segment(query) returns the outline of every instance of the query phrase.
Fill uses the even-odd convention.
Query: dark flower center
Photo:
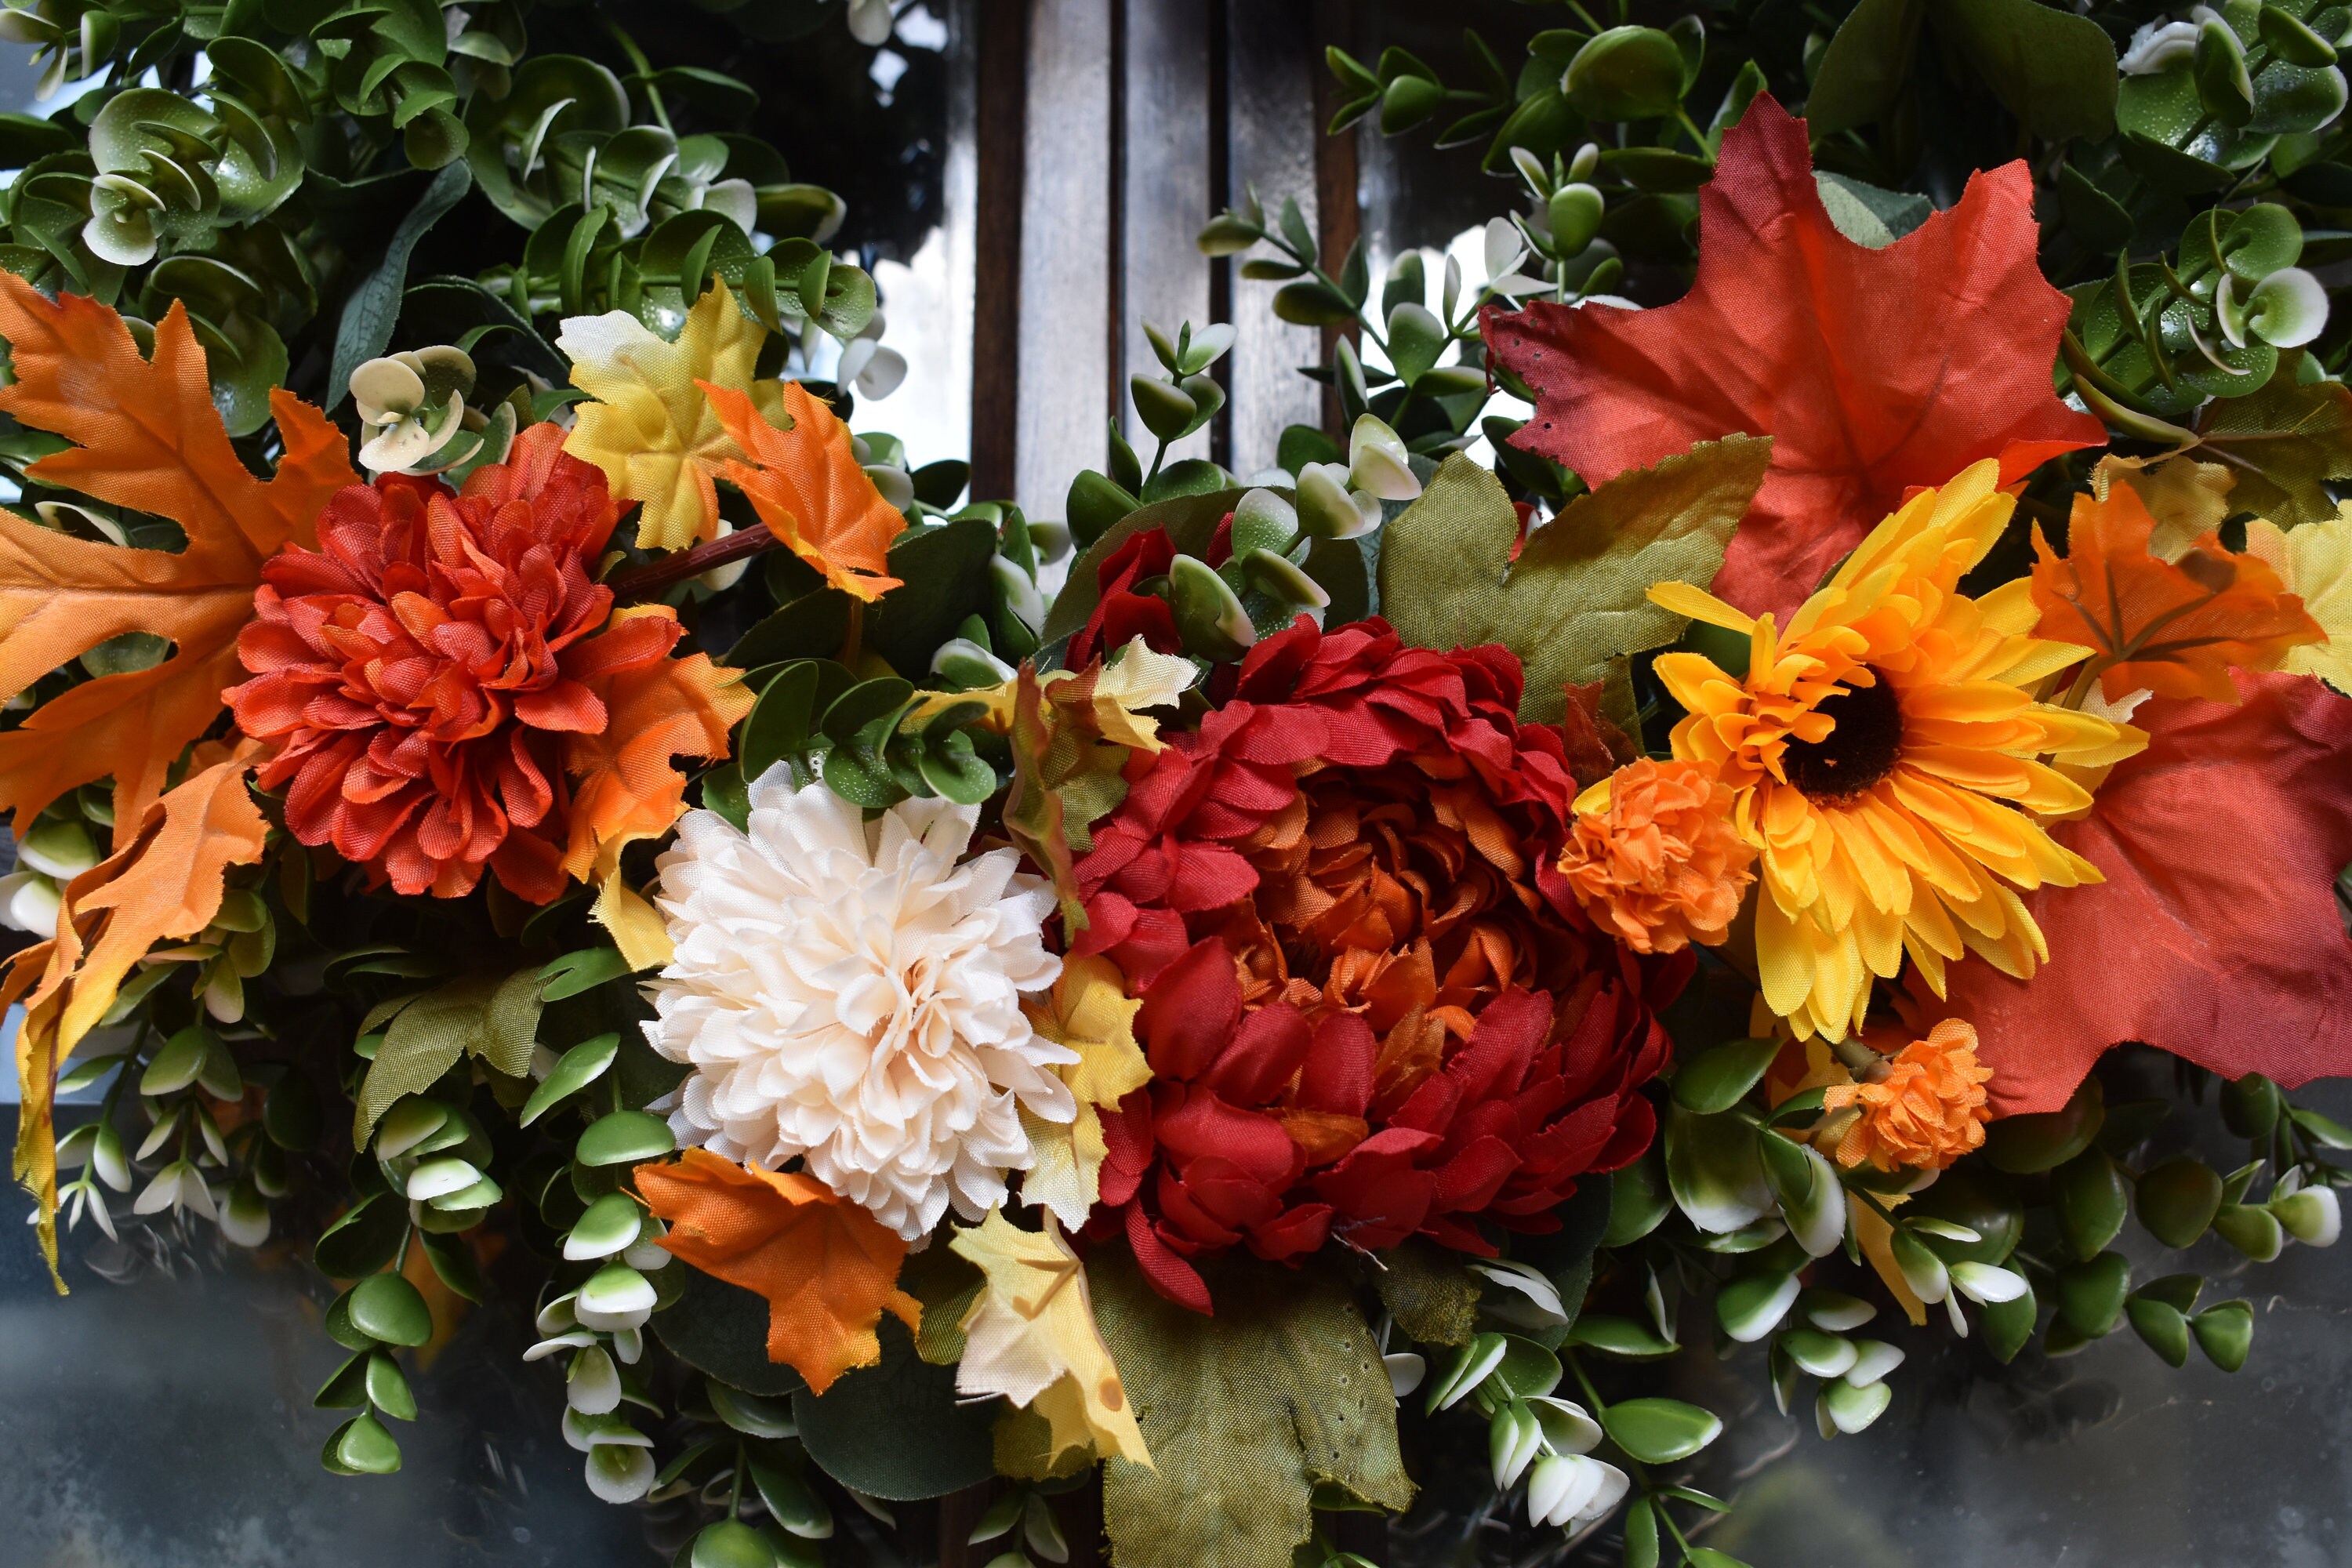
[[[1833,719],[1835,728],[1820,742],[1790,742],[1781,763],[1788,782],[1810,797],[1822,801],[1851,797],[1866,790],[1891,773],[1901,755],[1904,739],[1899,699],[1883,675],[1874,686],[1846,689],[1817,703],[1815,710]]]

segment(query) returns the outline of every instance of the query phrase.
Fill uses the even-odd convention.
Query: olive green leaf
[[[471,1055],[509,1079],[527,1074],[541,1006],[538,971],[525,970],[504,979],[472,977],[454,981],[409,1003],[394,1016],[370,1066],[355,1110],[354,1148],[363,1148],[377,1121],[403,1096],[426,1090],[465,1056]]]
[[[1105,1519],[1118,1568],[1159,1562],[1220,1564],[1220,1568],[1286,1568],[1312,1527],[1311,1496],[1317,1482],[1329,1482],[1365,1502],[1401,1512],[1413,1498],[1397,1446],[1392,1389],[1378,1349],[1342,1281],[1328,1270],[1282,1268],[1249,1261],[1216,1270],[1211,1279],[1216,1315],[1204,1317],[1158,1296],[1125,1249],[1100,1249],[1089,1258],[1088,1275],[1099,1327],[1119,1369],[1157,1469],[1113,1459],[1105,1474]]]
[[[2298,374],[2300,353],[2281,355],[2278,370],[2261,390],[2243,397],[2217,399],[2205,407],[2197,422],[2199,456],[2224,464],[2237,479],[2231,497],[2232,507],[2252,510],[2286,528],[2332,518],[2336,511],[2321,481],[2352,477],[2352,390],[2335,381],[2302,382]]]
[[[1667,458],[1653,468],[1630,470],[1571,504],[1529,536],[1516,563],[1509,556],[1519,531],[1517,513],[1495,476],[1464,455],[1451,456],[1420,499],[1384,529],[1380,564],[1382,610],[1408,643],[1436,649],[1500,641],[1520,658],[1528,679],[1519,717],[1528,722],[1558,723],[1565,714],[1564,685],[1607,679],[1612,658],[1673,642],[1688,623],[1646,598],[1654,583],[1679,580],[1705,587],[1720,569],[1726,546],[1765,476],[1771,440],[1734,436]]]
[[[1416,1342],[1454,1346],[1467,1342],[1474,1329],[1481,1290],[1478,1278],[1464,1266],[1461,1256],[1422,1238],[1409,1238],[1404,1244],[1379,1254],[1378,1289],[1383,1306],[1393,1315],[1399,1327]]]

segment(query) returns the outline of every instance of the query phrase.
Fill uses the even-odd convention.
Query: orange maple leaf
[[[905,518],[885,500],[856,459],[848,428],[820,401],[796,383],[783,384],[784,406],[793,424],[790,430],[780,430],[762,417],[750,397],[732,388],[698,381],[727,434],[752,461],[726,460],[723,475],[750,499],[758,515],[781,542],[824,575],[829,584],[868,603],[900,583],[886,574],[888,546],[906,527]]]
[[[63,436],[78,445],[31,466],[29,476],[123,508],[172,519],[186,532],[186,548],[178,552],[84,542],[0,510],[0,699],[10,697],[99,643],[131,630],[169,637],[176,651],[156,668],[87,680],[44,704],[0,742],[0,806],[26,823],[65,790],[110,775],[114,779],[115,848],[130,843],[181,752],[220,712],[222,689],[241,679],[235,637],[252,616],[261,563],[289,540],[310,544],[317,513],[336,490],[356,482],[344,436],[317,410],[279,388],[270,397],[285,453],[272,479],[255,478],[232,447],[211,398],[204,353],[177,301],[156,329],[153,358],[143,358],[119,314],[96,301],[68,294],[52,301],[19,278],[0,273],[0,336],[9,342],[16,382],[0,391],[0,406],[26,426]]]
[[[699,652],[685,658],[661,658],[604,670],[583,670],[583,679],[602,702],[608,721],[600,733],[575,732],[567,738],[565,763],[577,781],[570,810],[565,870],[583,881],[604,881],[628,843],[665,833],[684,809],[685,777],[671,763],[677,755],[721,760],[729,754],[728,731],[749,712],[756,698],[738,670],[719,667]],[[671,644],[678,634],[675,612],[659,605],[618,612],[610,631],[583,647],[591,656],[622,627],[637,619],[666,621]]]
[[[795,1367],[814,1393],[822,1394],[842,1372],[879,1362],[880,1348],[876,1328],[886,1307],[913,1331],[919,1328],[920,1304],[895,1285],[907,1243],[861,1207],[845,1202],[814,1176],[745,1168],[700,1149],[688,1149],[677,1164],[640,1164],[634,1173],[638,1192],[654,1212],[672,1226],[661,1246],[702,1271],[764,1296],[771,1305],[768,1357]]]
[[[64,891],[56,940],[22,952],[0,992],[0,1007],[31,993],[17,1039],[16,1059],[21,1101],[13,1173],[39,1201],[40,1244],[55,1278],[56,1163],[52,1105],[59,1064],[104,1016],[131,967],[160,940],[193,938],[206,928],[220,910],[226,867],[258,862],[268,829],[246,784],[258,746],[248,741],[231,752],[211,744],[199,748],[197,771],[152,803],[117,853],[73,879]]]
[[[2254,669],[2276,668],[2291,647],[2326,640],[2326,632],[2259,556],[2228,552],[2212,531],[2198,537],[2178,562],[2168,563],[2148,553],[2155,521],[2135,488],[2117,484],[2102,501],[2084,493],[2075,496],[2069,524],[2067,555],[2060,557],[2037,527],[2031,594],[2041,615],[2036,636],[2095,647],[2103,693],[2111,701],[2143,688],[2162,696],[2234,702],[2238,695],[2228,672],[2232,666]]]

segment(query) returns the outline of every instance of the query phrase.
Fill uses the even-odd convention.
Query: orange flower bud
[[[1720,944],[1753,876],[1754,849],[1738,837],[1729,819],[1734,796],[1708,763],[1641,759],[1618,769],[1608,780],[1579,799],[1577,819],[1557,864],[1585,910],[1602,928],[1639,953],[1673,953],[1692,942]]]
[[[1830,1087],[1825,1092],[1824,1108],[1832,1112],[1857,1106],[1861,1113],[1846,1129],[1834,1152],[1839,1163],[1850,1167],[1866,1161],[1884,1172],[1899,1168],[1942,1169],[1983,1144],[1990,1111],[1985,1086],[1993,1070],[1978,1063],[1976,1029],[1962,1019],[1945,1019],[1925,1039],[1913,1042],[1870,1070],[1883,1075],[1873,1080]]]

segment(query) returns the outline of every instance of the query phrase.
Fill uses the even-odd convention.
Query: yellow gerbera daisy
[[[1971,600],[1956,584],[2000,539],[2014,502],[1998,488],[1998,464],[1988,460],[1916,497],[1881,524],[1779,633],[1770,616],[1753,619],[1687,584],[1661,584],[1650,595],[1664,606],[1749,637],[1750,658],[1743,679],[1694,652],[1661,656],[1656,673],[1688,712],[1671,735],[1675,756],[1714,763],[1735,794],[1734,825],[1760,853],[1755,941],[1766,1003],[1801,1035],[1840,1039],[1862,1027],[1873,976],[1894,977],[1906,951],[1939,995],[1947,962],[1971,949],[2013,976],[2029,976],[2048,950],[2016,889],[2098,882],[2100,872],[2051,838],[2038,821],[2086,808],[2086,791],[2040,758],[2095,766],[2144,747],[2146,735],[2124,724],[2035,700],[2029,690],[2091,650],[2029,636],[2038,618],[2024,579]]]

